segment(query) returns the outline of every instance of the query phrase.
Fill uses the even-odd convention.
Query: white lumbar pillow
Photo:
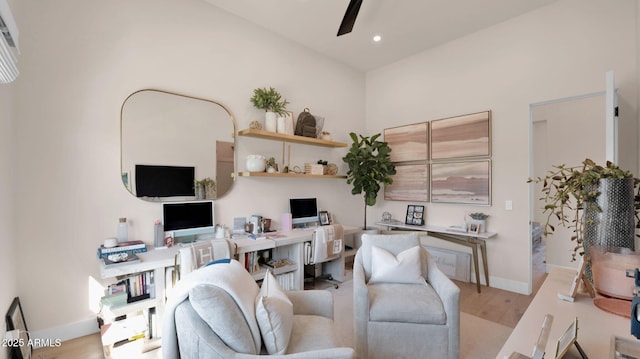
[[[371,250],[371,259],[372,272],[369,283],[405,283],[409,284],[416,283],[426,283],[422,275],[420,255],[421,255],[419,246],[412,247],[402,252],[395,256],[390,252],[384,249],[372,245]]]
[[[293,305],[273,274],[269,271],[266,272],[260,291],[256,298],[256,317],[263,341],[265,347],[270,355],[281,354],[285,354],[287,348],[289,343],[293,325]]]

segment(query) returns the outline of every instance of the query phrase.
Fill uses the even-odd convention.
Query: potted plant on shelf
[[[585,159],[580,166],[567,167],[563,164],[554,166],[546,176],[528,180],[528,182],[542,183],[542,199],[545,204],[543,211],[547,216],[543,227],[545,236],[554,232],[556,227],[550,222],[555,221],[574,232],[570,239],[576,243],[572,251],[572,261],[579,255],[585,255],[588,264],[590,246],[595,245],[609,248],[620,247],[634,249],[635,223],[640,196],[634,196],[634,189],[640,181],[629,172],[608,161],[605,166],[598,165],[590,159]],[[587,276],[590,270],[587,266]]]
[[[208,177],[201,180],[194,180],[194,186],[196,197],[196,199],[216,199],[216,182],[212,179]]]
[[[393,183],[392,175],[396,174],[395,167],[391,161],[390,156],[391,149],[386,142],[377,140],[382,134],[377,134],[370,137],[359,136],[352,132],[350,136],[353,142],[347,154],[343,157],[343,161],[348,164],[349,169],[347,173],[347,183],[353,185],[352,194],[356,195],[364,193],[364,222],[363,229],[367,230],[366,215],[366,207],[376,205],[377,195],[382,187]]]
[[[286,107],[289,103],[286,99],[282,99],[281,95],[277,90],[270,86],[269,89],[265,88],[257,88],[253,90],[253,95],[250,99],[251,103],[258,109],[262,109],[266,111],[265,120],[265,130],[273,132],[276,132],[277,128],[277,115],[283,116],[286,115]]]

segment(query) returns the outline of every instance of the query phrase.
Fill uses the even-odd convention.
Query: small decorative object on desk
[[[384,211],[386,212],[383,212],[382,217],[382,221],[387,222],[388,222],[392,219],[392,215],[388,212]]]
[[[103,258],[105,264],[108,266],[120,265],[121,264],[138,262],[140,261],[139,257],[134,253],[117,253],[115,254],[111,254]]]
[[[477,224],[479,228],[478,229],[478,230],[473,232],[486,232],[486,220],[489,216],[490,215],[480,212],[473,212],[475,213],[470,213],[469,216],[471,218],[470,222],[470,226],[472,224]]]
[[[321,225],[329,225],[330,223],[329,215],[327,211],[321,211],[318,213],[319,219],[319,221]]]
[[[406,217],[405,224],[421,226],[424,225],[424,206],[416,205],[408,205]]]

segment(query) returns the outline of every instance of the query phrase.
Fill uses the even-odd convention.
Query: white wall
[[[134,199],[121,185],[119,171],[119,109],[127,95],[142,88],[157,88],[217,100],[231,108],[241,129],[263,114],[250,105],[249,98],[254,87],[275,86],[291,102],[290,109],[297,114],[305,107],[327,118],[327,128],[336,140],[348,142],[348,131],[372,134],[394,126],[486,110],[493,111],[493,206],[488,208],[427,204],[427,222],[434,224],[457,224],[465,211],[480,210],[490,213],[489,229],[501,233],[488,244],[492,285],[526,293],[529,272],[528,193],[528,104],[602,90],[605,70],[614,70],[620,90],[625,164],[634,171],[637,167],[636,0],[619,0],[614,8],[605,0],[566,0],[385,67],[364,75],[335,63],[196,0],[183,0],[86,2],[81,0],[49,2],[22,0],[14,11],[21,28],[21,76],[16,86],[16,142],[0,155],[2,187],[10,171],[12,193],[16,193],[15,235],[18,252],[17,290],[24,303],[29,328],[61,337],[72,335],[70,326],[86,328],[95,317],[89,308],[87,292],[91,277],[98,277],[95,249],[104,238],[115,235],[117,218],[124,215],[131,220],[130,237],[152,242],[152,222],[162,214],[159,206]],[[258,213],[277,220],[287,208],[287,197],[318,196],[320,207],[334,212],[341,223],[360,224],[362,211],[361,199],[349,196],[350,189],[344,181],[240,178],[229,196],[216,202],[220,223],[231,224],[231,217]],[[238,139],[238,170],[244,170],[244,157],[252,152],[280,158],[281,144],[248,138]],[[295,145],[291,163],[298,164],[321,158],[339,163],[344,151]],[[407,202],[380,202],[369,212],[369,221],[377,220],[385,209],[402,218]],[[506,199],[514,200],[514,211],[503,210]],[[12,171],[3,170],[12,159],[16,158]],[[3,202],[0,211],[11,211]]]
[[[623,146],[620,165],[636,172],[638,159],[637,146],[636,0],[610,2],[603,0],[563,0],[543,8],[416,55],[367,74],[367,131],[373,133],[389,127],[488,110],[492,110],[492,174],[493,206],[485,208],[440,204],[427,204],[426,217],[428,223],[436,225],[459,224],[465,212],[479,210],[489,213],[488,228],[500,234],[487,243],[491,285],[526,293],[530,291],[529,186],[526,181],[529,176],[529,104],[604,90],[606,70],[614,70],[621,100],[621,139]],[[370,213],[370,218],[378,218],[383,210],[389,211],[398,219],[405,213],[407,202],[380,202]],[[565,134],[564,142],[568,146],[579,139],[580,129]],[[505,210],[505,200],[513,200],[513,211]],[[552,238],[547,242],[567,240],[563,238]]]
[[[2,231],[0,238],[0,272],[2,276],[0,287],[0,313],[6,313],[14,297],[18,295],[16,271],[16,246],[17,238],[14,223],[14,215],[13,210],[15,177],[13,171],[14,160],[15,156],[13,128],[15,120],[12,103],[13,98],[12,85],[0,85],[0,199],[0,227]],[[4,320],[0,326],[0,338],[4,338],[6,328]],[[0,359],[6,358],[7,354],[5,348],[0,348]]]
[[[70,0],[51,2],[25,0],[18,3],[17,19],[21,26],[21,75],[17,96],[17,157],[15,193],[20,193],[17,209],[18,250],[21,254],[18,276],[18,288],[27,310],[27,321],[31,329],[59,338],[82,334],[75,329],[95,325],[95,316],[90,310],[87,292],[91,278],[99,275],[95,249],[105,238],[115,235],[117,218],[123,216],[130,220],[129,237],[153,243],[153,221],[161,216],[161,205],[139,201],[126,191],[120,181],[119,140],[120,106],[130,93],[143,88],[156,88],[219,101],[233,112],[241,129],[264,114],[251,106],[249,99],[255,87],[274,86],[292,103],[288,108],[297,114],[305,107],[326,118],[325,128],[339,141],[348,142],[348,131],[358,131],[364,127],[364,75],[251,25],[208,4],[195,0],[94,1]],[[321,207],[334,212],[341,223],[360,223],[360,200],[351,196],[347,181],[239,178],[230,194],[215,203],[219,223],[231,225],[233,217],[259,214],[279,220],[281,213],[288,211],[289,196],[317,196]],[[238,170],[244,170],[244,157],[251,152],[280,157],[282,144],[242,137],[238,141]],[[345,150],[294,145],[291,162],[302,165],[304,161],[323,159],[338,163]]]

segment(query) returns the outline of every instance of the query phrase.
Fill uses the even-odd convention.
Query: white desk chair
[[[337,288],[340,283],[344,280],[344,259],[342,255],[344,251],[344,234],[343,226],[339,224],[320,226],[314,231],[311,242],[305,243],[305,265],[311,265],[322,264],[322,275],[316,278],[314,270],[314,278],[331,282]]]
[[[230,242],[225,239],[213,239],[199,242],[191,243],[181,249],[176,253],[175,260],[175,264],[172,270],[171,280],[172,286],[183,276],[213,261],[221,259],[232,258],[235,252]]]

